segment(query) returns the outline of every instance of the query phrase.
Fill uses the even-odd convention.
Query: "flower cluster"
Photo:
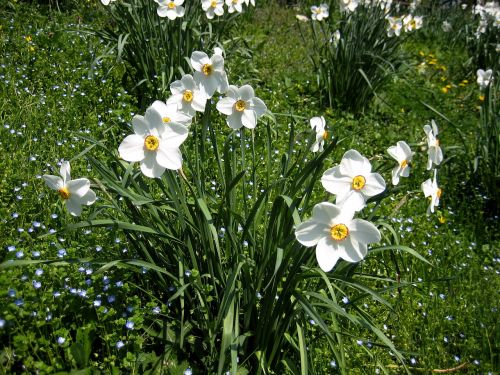
[[[201,0],[201,6],[207,18],[212,19],[216,16],[222,16],[224,13],[224,4],[227,8],[227,13],[243,13],[243,4],[255,6],[255,0]],[[164,18],[171,20],[185,16],[184,0],[154,0],[158,6],[157,11],[158,16]],[[116,1],[117,0],[100,0],[103,5],[107,6]]]
[[[350,262],[360,262],[367,254],[367,244],[380,241],[381,235],[375,225],[365,220],[354,218],[355,213],[365,207],[367,199],[380,193],[385,190],[385,182],[379,174],[371,171],[372,167],[368,159],[355,150],[349,150],[344,155],[339,165],[325,171],[321,179],[323,187],[329,192],[336,195],[336,204],[325,202],[315,205],[311,218],[297,226],[295,233],[297,240],[305,246],[316,246],[316,258],[321,269],[326,272],[330,271],[340,258]]]
[[[369,199],[384,192],[386,188],[386,183],[381,175],[372,171],[372,165],[368,159],[355,150],[349,150],[343,156],[340,164],[325,171],[322,176],[321,182],[325,190],[336,196],[335,204],[327,202],[320,203],[314,206],[311,218],[297,226],[295,233],[297,240],[304,246],[316,246],[316,258],[321,269],[326,272],[331,271],[340,258],[350,262],[360,262],[367,254],[368,244],[380,241],[381,235],[376,226],[365,220],[354,218],[355,213],[364,209]],[[410,172],[410,164],[414,154],[408,144],[404,141],[400,141],[387,149],[388,154],[397,161],[397,165],[392,169],[392,184],[397,185],[402,177],[408,177]],[[443,160],[443,155],[437,135],[438,131],[437,125],[434,120],[424,126],[427,139],[427,151],[428,155],[427,170],[431,169],[433,165],[439,166]],[[437,183],[437,170],[433,169],[433,178],[423,182],[421,186],[424,196],[430,198],[430,203],[427,212],[434,212],[434,208],[439,205],[441,191]],[[321,117],[314,117],[310,119],[311,128],[316,134],[315,140],[311,148],[312,152],[323,152],[323,144],[328,134],[325,128],[325,119]]]
[[[172,95],[166,102],[156,101],[146,110],[145,116],[137,115],[132,119],[134,134],[127,136],[119,146],[119,154],[122,159],[131,162],[141,162],[140,167],[143,174],[148,177],[155,178],[161,177],[166,169],[176,170],[182,167],[182,155],[178,147],[188,138],[189,127],[196,112],[204,112],[207,102],[216,92],[227,95],[218,101],[217,108],[222,114],[227,115],[227,123],[233,129],[244,127],[251,129],[255,128],[257,121],[267,110],[265,104],[255,96],[253,88],[246,84],[239,88],[228,83],[227,75],[224,69],[224,59],[219,49],[213,56],[209,57],[206,53],[199,51],[193,51],[190,61],[194,71],[193,75],[187,73],[178,80],[171,83],[170,88]]]
[[[410,32],[422,28],[423,24],[423,20],[422,16],[413,16],[412,14],[408,14],[408,15],[397,17],[387,15],[386,18],[388,21],[387,34],[389,37],[396,36],[400,36],[402,31],[406,32]]]
[[[170,85],[172,96],[165,102],[157,100],[146,110],[145,115],[135,115],[132,120],[133,134],[126,136],[118,148],[120,158],[129,162],[139,162],[141,171],[146,177],[157,178],[162,176],[166,169],[177,170],[181,168],[183,159],[180,147],[189,135],[189,130],[196,112],[204,112],[207,102],[216,92],[227,95],[218,101],[217,106],[218,111],[227,116],[227,124],[233,129],[247,128],[254,129],[258,119],[268,110],[263,101],[255,96],[253,88],[247,84],[239,88],[229,84],[224,67],[224,60],[221,49],[217,49],[211,58],[205,52],[193,51],[190,61],[195,74],[186,74]],[[48,186],[57,191],[64,200],[69,212],[75,216],[81,215],[81,205],[91,205],[96,199],[96,195],[90,188],[90,181],[84,178],[71,181],[69,162],[63,162],[60,171],[62,178],[50,175],[43,176]]]
[[[477,4],[473,9],[473,13],[479,16],[479,24],[475,34],[476,38],[479,39],[481,35],[486,33],[489,27],[500,28],[500,6],[495,2],[488,2],[483,5]]]

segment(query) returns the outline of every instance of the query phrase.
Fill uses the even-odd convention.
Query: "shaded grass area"
[[[276,133],[286,139],[290,120],[278,115],[294,113],[301,137],[297,142],[307,142],[310,116],[325,115],[334,138],[344,140],[331,156],[330,165],[336,165],[346,149],[355,148],[376,160],[384,158],[386,148],[400,139],[414,139],[413,147],[420,147],[423,136],[422,126],[434,117],[439,122],[446,159],[441,183],[445,189],[439,214],[428,218],[424,214],[427,204],[419,191],[419,183],[429,176],[423,173],[410,176],[409,185],[386,209],[402,240],[432,262],[433,268],[400,254],[369,257],[360,269],[358,279],[383,292],[393,309],[387,309],[364,295],[346,295],[345,309],[359,309],[372,317],[397,344],[416,373],[465,365],[470,373],[498,371],[498,310],[499,273],[498,218],[485,220],[481,211],[485,205],[482,193],[461,182],[472,179],[466,166],[478,114],[473,75],[453,66],[445,71],[432,66],[452,64],[451,57],[438,45],[428,47],[416,41],[405,46],[410,57],[407,69],[380,95],[373,111],[359,119],[333,109],[320,107],[306,47],[296,29],[295,10],[269,4],[248,18],[240,30],[250,52],[235,59],[227,57],[230,78],[242,76],[258,85],[256,92],[277,115]],[[59,230],[73,221],[39,178],[43,173],[57,174],[60,159],[73,159],[74,176],[93,175],[84,157],[74,157],[91,145],[84,137],[103,139],[111,150],[116,148],[136,107],[135,99],[122,88],[119,67],[109,72],[108,66],[97,66],[96,75],[90,75],[89,65],[103,47],[98,40],[79,30],[88,15],[98,18],[98,13],[78,11],[68,14],[48,13],[22,7],[0,21],[0,47],[3,51],[0,68],[0,140],[3,153],[0,182],[0,259],[48,259],[67,261],[73,258],[111,259],[129,256],[125,237],[111,228],[92,232],[58,233],[39,239],[39,234]],[[120,269],[97,273],[100,263],[78,262],[61,267],[46,265],[2,270],[0,277],[0,316],[2,320],[0,365],[13,371],[37,369],[47,372],[92,366],[106,371],[113,368],[149,367],[148,361],[155,361],[153,340],[142,334],[151,315],[169,313],[159,297],[136,291],[133,273]],[[349,349],[347,359],[353,373],[371,373],[383,368],[390,373],[403,372],[385,348],[374,345],[365,332],[353,327],[354,333],[346,338]],[[314,356],[318,373],[336,373],[326,344],[318,344]],[[387,277],[386,285],[373,284],[362,276],[372,273]],[[306,334],[321,343],[322,338],[313,323]],[[170,365],[171,373],[182,373],[188,364]],[[92,149],[92,156],[107,158],[106,153]],[[417,66],[426,61],[427,71],[419,74]],[[441,92],[448,82],[454,83],[450,93]],[[125,327],[128,321],[135,322],[133,331]],[[286,146],[276,141],[277,153]],[[436,117],[436,110],[451,121]],[[328,198],[318,190],[317,197]],[[424,156],[414,162],[425,163]],[[458,85],[466,78],[468,85]],[[391,171],[382,171],[387,178]]]

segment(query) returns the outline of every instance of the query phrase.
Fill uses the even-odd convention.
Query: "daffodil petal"
[[[175,170],[180,169],[182,165],[182,154],[178,148],[174,148],[162,147],[160,144],[160,148],[157,151],[156,160],[159,165],[164,168]]]
[[[80,198],[82,197],[89,191],[90,187],[90,182],[88,179],[84,178],[80,178],[78,179],[72,180],[68,182],[66,186],[70,194],[70,197],[75,197]]]
[[[165,170],[165,168],[157,163],[156,156],[157,152],[147,152],[145,158],[141,162],[140,168],[142,173],[146,176],[152,178],[156,178],[161,177]]]
[[[44,175],[42,176],[47,185],[50,189],[57,190],[61,189],[64,186],[62,178],[57,176],[51,175]]]
[[[78,200],[77,200],[70,198],[65,201],[67,210],[69,211],[71,215],[76,216],[80,216],[82,211],[82,209],[81,205]]]
[[[303,245],[308,247],[316,245],[320,239],[328,235],[329,231],[329,225],[312,220],[308,220],[303,222],[296,227],[295,234],[297,241]]]
[[[324,272],[328,272],[334,268],[339,259],[338,249],[334,246],[333,241],[325,237],[323,237],[318,243],[316,247],[316,258],[318,263],[320,267]]]
[[[118,149],[120,157],[124,160],[131,162],[135,162],[143,160],[145,158],[144,143],[144,137],[140,135],[136,134],[131,134],[133,135],[129,135],[123,140]]]

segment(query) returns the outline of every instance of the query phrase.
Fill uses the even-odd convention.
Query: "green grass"
[[[8,16],[0,18],[0,146],[2,150],[0,182],[0,261],[53,259],[55,263],[2,268],[0,275],[0,373],[33,372],[52,373],[92,367],[107,372],[135,368],[138,373],[152,367],[163,349],[155,337],[152,322],[159,316],[166,320],[173,320],[166,302],[175,290],[148,291],[146,286],[155,279],[150,271],[141,276],[126,268],[98,269],[108,261],[136,257],[124,234],[114,227],[66,232],[64,227],[79,220],[68,215],[54,193],[46,187],[40,175],[57,173],[60,159],[71,160],[74,176],[98,177],[82,153],[110,162],[109,153],[92,146],[89,138],[103,140],[116,157],[118,144],[129,131],[127,125],[137,108],[137,99],[128,94],[122,86],[123,66],[98,65],[91,76],[90,64],[105,49],[100,40],[82,31],[88,23],[101,24],[106,21],[95,5],[76,7],[63,13],[21,3],[0,8]],[[423,126],[433,118],[438,122],[445,159],[438,177],[444,192],[437,215],[425,216],[427,203],[420,190],[420,183],[431,176],[424,169],[426,153],[415,155],[413,175],[391,197],[385,198],[382,213],[394,226],[401,244],[409,246],[432,263],[432,267],[402,252],[370,254],[355,272],[354,280],[375,289],[391,304],[389,308],[356,289],[345,288],[345,311],[366,315],[391,338],[414,374],[466,365],[468,373],[498,373],[498,319],[499,263],[498,213],[488,212],[487,202],[469,167],[479,120],[479,103],[474,72],[463,68],[467,58],[459,48],[448,52],[445,45],[417,36],[405,44],[407,68],[380,94],[371,110],[359,117],[319,106],[319,95],[306,47],[296,31],[295,9],[269,4],[244,17],[239,31],[245,48],[226,58],[229,76],[238,84],[251,83],[277,119],[274,129],[275,169],[280,169],[281,157],[287,150],[292,115],[296,116],[296,144],[304,144],[309,138],[309,117],[324,115],[333,138],[341,141],[326,161],[326,168],[337,164],[345,150],[353,148],[372,158],[375,165],[382,166],[389,146],[404,138],[418,151],[424,138]],[[340,318],[345,329],[344,344],[349,373],[374,373],[379,369],[393,374],[404,373],[402,366],[369,331]],[[311,324],[303,334],[315,343],[311,357],[318,374],[336,373],[331,350],[317,325]],[[166,365],[166,371],[181,375],[190,363],[174,357]],[[329,198],[317,184],[313,193],[314,202]],[[417,74],[417,65],[427,61],[425,73]],[[390,181],[390,170],[379,171]],[[441,92],[446,83],[453,87],[446,93]],[[429,65],[431,52],[438,63]],[[134,322],[133,330],[126,327],[126,322]],[[311,211],[301,214],[305,220]]]

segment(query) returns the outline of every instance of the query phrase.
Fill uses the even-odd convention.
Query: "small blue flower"
[[[348,304],[349,303],[349,299],[345,296],[342,298],[342,302],[345,304]]]
[[[107,299],[109,303],[114,303],[116,299],[115,295],[109,295]]]
[[[40,276],[44,273],[43,269],[39,268],[35,271],[35,274],[38,276]]]
[[[5,325],[6,321],[5,320],[0,318],[0,329],[3,329]]]
[[[19,298],[20,299],[16,299],[14,302],[16,306],[22,306],[24,303],[23,299]]]
[[[101,300],[94,300],[93,305],[95,307],[100,307],[101,305]]]
[[[192,372],[191,368],[188,367],[184,372],[183,375],[192,375]]]
[[[58,254],[57,254],[59,258],[62,258],[67,255],[67,253],[65,249],[64,248],[59,250],[58,249]]]
[[[128,329],[132,330],[134,327],[134,322],[130,321],[127,321],[125,325],[127,329]]]
[[[54,291],[53,294],[54,297],[57,298],[61,296],[61,293],[57,291]]]
[[[153,308],[152,311],[154,314],[159,314],[161,311],[160,307],[157,306]]]
[[[14,289],[10,288],[8,291],[8,296],[13,298],[14,297],[16,296],[16,291]]]
[[[119,349],[120,349],[126,345],[122,342],[124,341],[122,341],[121,340],[116,343],[116,348]]]
[[[33,251],[32,254],[33,258],[34,256],[35,258],[40,256],[40,252],[38,251]]]
[[[35,289],[39,289],[42,285],[41,282],[34,280],[32,282],[33,286]]]
[[[59,345],[63,345],[64,344],[66,340],[65,338],[60,336],[60,337],[57,338],[57,342]]]
[[[23,258],[24,256],[24,255],[23,251],[19,251],[16,253],[16,257],[19,258]]]
[[[7,250],[10,252],[12,252],[16,250],[16,247],[12,245],[11,245],[7,247]]]

